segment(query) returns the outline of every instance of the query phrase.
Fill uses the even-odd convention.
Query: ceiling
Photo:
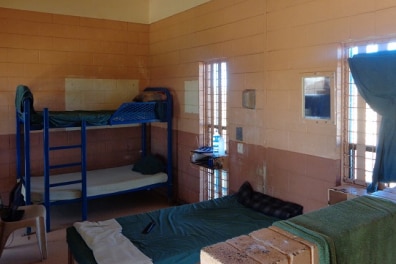
[[[24,10],[58,14],[96,18],[139,23],[149,24],[210,1],[211,0],[109,0],[35,0],[0,0],[0,7]]]

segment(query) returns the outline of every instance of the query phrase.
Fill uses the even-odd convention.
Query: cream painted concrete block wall
[[[257,106],[255,113],[241,108],[241,94],[246,86],[257,90],[258,96],[262,95],[264,60],[263,53],[265,45],[264,25],[262,25],[265,1],[253,1],[253,5],[247,5],[238,0],[233,3],[222,1],[213,1],[209,6],[205,5],[199,7],[190,12],[179,14],[175,20],[169,19],[158,24],[154,23],[151,28],[152,76],[159,79],[154,81],[171,83],[176,90],[179,98],[183,98],[183,90],[176,84],[181,82],[178,80],[162,79],[160,75],[167,75],[163,72],[170,71],[162,65],[177,64],[184,69],[189,69],[187,74],[183,69],[180,73],[181,78],[189,74],[198,75],[198,62],[215,58],[227,58],[230,72],[229,79],[231,84],[229,97],[231,109],[237,109],[238,111],[230,110],[230,119],[239,126],[243,124],[246,128],[245,135],[248,141],[257,142],[259,138],[255,130],[247,127],[251,124],[262,124],[261,119],[257,119],[257,113],[262,106]],[[185,126],[184,123],[190,122],[190,117],[180,112],[180,118],[183,122],[178,122],[178,130],[197,133],[197,126]],[[230,128],[230,137],[235,138],[234,130]],[[251,55],[246,57],[246,51]],[[256,15],[251,17],[252,12]],[[199,117],[195,116],[195,121]]]
[[[159,85],[172,88],[175,100],[175,119],[174,128],[177,132],[196,135],[199,130],[199,119],[197,113],[185,113],[182,106],[185,102],[185,82],[198,79],[199,62],[216,59],[226,59],[229,67],[229,107],[230,139],[235,140],[235,127],[244,127],[244,143],[273,150],[283,150],[288,153],[300,153],[337,162],[341,159],[340,139],[341,131],[341,57],[343,46],[373,39],[396,37],[396,28],[393,21],[396,16],[396,2],[384,0],[375,1],[367,0],[357,1],[351,0],[213,0],[151,24],[146,32],[141,33],[147,41],[149,61],[141,68],[148,71],[139,81],[149,81],[152,86]],[[302,100],[301,75],[311,72],[334,72],[336,76],[336,102],[334,122],[313,122],[302,119]],[[257,102],[255,110],[242,108],[242,91],[246,89],[256,89]],[[303,186],[310,179],[311,175],[292,179],[283,180],[278,170],[269,171],[272,177],[280,182],[301,181]],[[49,63],[59,62],[59,57],[48,58],[51,53],[45,52],[41,59]],[[106,63],[106,69],[113,69],[114,61],[109,59]],[[337,173],[333,174],[325,179],[332,184]],[[83,32],[94,34],[95,30],[90,28]],[[34,59],[34,54],[26,54],[25,58]],[[321,194],[329,186],[321,185]],[[2,104],[1,111],[9,111]],[[10,67],[4,68],[4,72],[10,72]],[[12,99],[14,94],[10,92],[7,96]],[[87,47],[86,42],[82,42],[81,47]],[[301,175],[308,169],[302,168]],[[73,28],[75,22],[70,18]],[[63,82],[56,86],[63,87]],[[99,58],[108,58],[104,55]]]
[[[139,80],[117,79],[99,79],[77,78],[65,78],[65,110],[69,111],[76,110],[117,110],[122,103],[132,101],[135,96],[139,93]]]
[[[206,3],[161,22],[152,24],[150,33],[152,69],[155,82],[168,82],[182,98],[183,81],[198,74],[197,62],[214,59],[225,58],[229,66],[229,104],[230,138],[235,139],[235,127],[244,127],[244,142],[263,146],[337,160],[341,158],[341,74],[342,52],[344,44],[396,34],[394,19],[396,4],[388,1],[358,1],[346,0],[306,1],[277,0],[259,1],[255,0],[243,1],[226,1],[218,0]],[[302,115],[302,93],[301,80],[303,73],[328,72],[335,74],[336,84],[333,93],[335,103],[332,120],[328,122],[318,122],[304,119]],[[256,109],[243,109],[241,105],[241,94],[244,89],[256,89],[258,99]],[[191,116],[184,116],[181,112],[177,128],[185,132],[197,133],[196,126],[184,125],[191,122]],[[163,79],[170,71],[166,65],[178,65],[177,79]]]
[[[357,3],[353,1],[284,1],[268,0],[267,5],[267,33],[268,59],[267,63],[268,79],[267,113],[277,113],[268,120],[267,130],[269,147],[287,150],[335,159],[340,157],[341,104],[340,81],[341,52],[344,44],[363,41],[373,38],[379,38],[396,33],[394,26],[395,4],[388,1],[361,1]],[[327,71],[336,73],[337,84],[335,93],[336,105],[333,122],[324,123],[305,120],[301,117],[301,86],[300,75],[305,72],[316,72],[318,71]]]

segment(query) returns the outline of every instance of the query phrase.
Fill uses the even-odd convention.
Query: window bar
[[[212,62],[202,65],[203,81],[204,85],[203,89],[204,107],[207,110],[203,112],[205,116],[202,119],[205,125],[204,142],[209,145],[211,145],[214,132],[216,128],[226,143],[227,126],[226,115],[226,107],[227,101],[226,97],[227,93],[226,89],[227,87],[226,75],[227,76],[226,62]],[[208,199],[213,199],[228,194],[228,176],[227,172],[222,170],[202,169],[201,171],[204,178],[206,178],[207,188],[204,195]]]
[[[379,116],[369,107],[365,101],[359,94],[346,61],[347,57],[351,57],[356,54],[363,53],[370,53],[388,49],[391,47],[396,47],[393,42],[389,43],[383,41],[383,43],[366,45],[350,46],[345,49],[346,53],[344,77],[346,81],[344,92],[344,98],[349,98],[344,101],[344,114],[343,145],[345,143],[343,165],[343,176],[345,180],[360,184],[366,184],[366,182],[370,182],[375,158],[375,146],[378,133]]]

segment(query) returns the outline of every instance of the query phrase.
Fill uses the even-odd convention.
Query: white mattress
[[[145,175],[138,172],[132,171],[132,165],[125,166],[98,170],[87,171],[87,197],[119,192],[138,188],[153,184],[166,182],[168,177],[166,173],[159,173],[151,175]],[[52,187],[50,193],[50,200],[53,201],[75,199],[81,197],[81,184],[75,184],[64,186]],[[32,202],[37,203],[44,201],[44,177],[31,177],[31,198]],[[56,183],[81,179],[81,172],[77,173],[72,173],[56,175],[52,175],[50,178],[52,183]]]

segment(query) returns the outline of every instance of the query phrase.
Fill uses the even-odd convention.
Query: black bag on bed
[[[13,188],[10,193],[9,200],[9,206],[1,209],[1,217],[2,221],[9,222],[18,221],[22,218],[24,214],[24,210],[18,210],[18,207],[24,205],[24,198],[22,194],[22,188],[23,184],[21,180],[20,180]]]

